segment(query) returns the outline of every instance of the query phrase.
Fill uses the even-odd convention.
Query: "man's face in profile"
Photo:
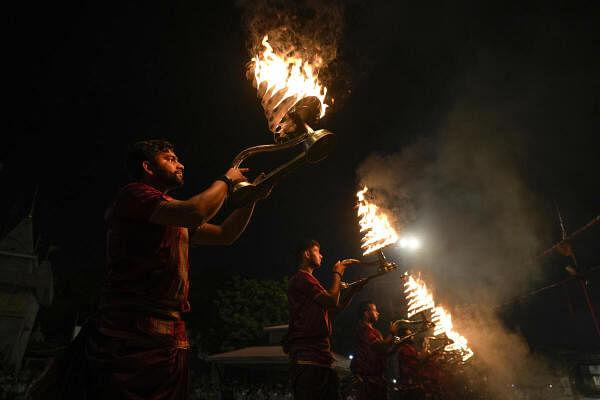
[[[313,246],[308,252],[308,260],[312,267],[313,268],[315,269],[321,266],[322,259],[323,257],[318,246]]]
[[[184,184],[183,174],[184,166],[179,161],[176,155],[171,150],[160,152],[155,158],[153,164],[157,177],[161,179],[169,189],[174,189],[180,187]]]
[[[370,303],[369,308],[366,312],[367,316],[367,321],[374,324],[378,321],[380,315],[377,309],[375,304],[371,304]]]

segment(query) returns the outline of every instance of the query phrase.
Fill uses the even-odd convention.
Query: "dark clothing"
[[[356,332],[356,354],[351,365],[352,371],[359,379],[361,383],[361,387],[359,399],[363,400],[372,400],[387,399],[387,390],[385,376],[385,354],[377,351],[374,347],[375,344],[383,342],[383,336],[379,331],[366,322],[361,322],[358,326]]]
[[[419,359],[419,353],[413,345],[412,343],[406,342],[401,345],[397,348],[398,358],[398,364],[399,368],[398,373],[398,388],[404,399],[416,400],[425,398],[424,386],[423,384],[421,363]]]
[[[290,376],[295,400],[339,400],[339,380],[336,373],[331,367],[334,358],[330,348],[330,337],[332,330],[327,308],[316,301],[317,296],[328,293],[314,276],[299,270],[295,275],[290,278],[288,288],[288,299],[290,310],[290,319],[288,332],[284,341],[284,351],[289,354],[290,362]]]
[[[103,399],[185,400],[189,398],[189,373],[186,350],[189,346],[181,313],[189,310],[188,295],[188,257],[189,237],[187,228],[157,225],[150,222],[150,217],[159,204],[173,199],[146,184],[135,182],[124,187],[106,213],[108,274],[103,288],[99,313],[87,322],[64,356],[58,358],[38,388],[56,386],[55,397],[38,390],[38,398],[50,399],[54,398]]]
[[[124,187],[106,213],[108,275],[102,290],[101,310],[108,309],[128,310],[134,312],[151,313],[166,319],[179,319],[178,313],[188,311],[190,307],[187,299],[189,287],[188,276],[189,267],[188,260],[189,237],[187,228],[159,225],[150,222],[150,218],[159,203],[173,199],[148,185],[138,182],[134,182]]]
[[[292,363],[309,363],[326,367],[331,365],[333,358],[330,347],[330,337],[332,330],[327,308],[315,301],[318,296],[326,291],[316,278],[305,272],[299,271],[290,278],[288,288],[288,299],[290,311],[290,321],[285,347]]]
[[[89,391],[93,393],[93,399],[124,399],[183,400],[189,398],[189,372],[187,354],[187,350],[178,344],[177,334],[185,336],[185,331],[181,332],[182,325],[173,327],[178,332],[174,335],[165,334],[147,333],[140,330],[130,337],[116,337],[103,334],[101,328],[89,336],[86,345],[87,361],[93,375],[92,384]]]
[[[101,322],[95,319],[86,322],[79,334],[63,354],[56,357],[43,377],[30,388],[27,399],[37,400],[99,400],[126,399],[183,400],[189,398],[189,375],[187,351],[173,345],[171,338],[164,334],[162,338],[141,333],[137,336],[119,339],[102,334],[98,326]],[[162,339],[165,343],[156,342]]]
[[[377,343],[383,343],[383,338],[382,333],[365,322],[363,322],[358,325],[356,332],[356,354],[353,363],[353,372],[360,376],[366,376],[380,379],[385,382],[384,374],[385,370],[385,354],[376,350],[374,347]]]
[[[336,372],[332,368],[328,368],[311,365],[305,365],[291,364],[291,382],[295,400],[339,400],[339,379]]]
[[[184,322],[180,320],[180,313],[190,309],[187,299],[189,287],[188,274],[189,268],[188,259],[189,237],[187,228],[158,225],[150,222],[150,217],[159,204],[172,198],[145,184],[137,182],[124,187],[106,214],[108,277],[102,291],[102,300],[97,332],[89,337],[86,348],[90,367],[94,373],[95,387],[104,388],[105,398],[187,399],[189,388],[186,350],[189,346]]]

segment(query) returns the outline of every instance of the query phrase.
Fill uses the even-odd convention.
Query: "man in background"
[[[360,303],[359,310],[360,321],[356,331],[356,353],[351,365],[352,372],[357,378],[360,383],[359,400],[385,400],[388,398],[387,393],[387,386],[385,376],[386,357],[395,351],[394,342],[399,328],[391,322],[389,326],[389,334],[384,338],[381,332],[374,327],[379,319],[379,313],[375,304],[370,301]]]
[[[323,257],[320,251],[320,245],[317,241],[311,239],[301,242],[297,250],[299,269],[289,280],[288,295],[290,314],[289,329],[283,344],[284,350],[290,356],[290,377],[295,400],[337,400],[339,396],[339,378],[331,366],[334,359],[331,349],[330,337],[332,330],[331,319],[346,308],[355,294],[365,285],[363,284],[354,285],[346,296],[340,301],[341,279],[347,265],[355,261],[352,260],[336,262],[332,269],[333,280],[330,287],[327,291],[313,275],[314,271],[321,267]]]

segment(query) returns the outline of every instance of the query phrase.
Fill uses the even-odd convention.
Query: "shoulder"
[[[291,293],[310,293],[312,297],[316,293],[324,292],[324,290],[316,278],[310,274],[300,271],[299,271],[291,277],[288,284],[288,291]]]
[[[151,186],[140,182],[133,182],[124,186],[119,192],[114,203],[112,212],[118,217],[131,217],[139,219],[149,220],[150,216],[156,207],[162,202],[171,200],[168,196]]]
[[[147,184],[140,182],[131,182],[120,189],[119,196],[123,195],[132,194],[139,194],[158,195],[165,198],[169,197],[155,188]]]
[[[296,285],[301,284],[299,285],[308,284],[315,284],[320,285],[319,281],[312,275],[304,272],[302,271],[297,271],[289,280],[289,285]]]
[[[119,192],[117,196],[116,202],[120,202],[137,201],[141,202],[148,201],[167,201],[172,198],[153,187],[144,183],[138,182],[133,182],[124,186]]]

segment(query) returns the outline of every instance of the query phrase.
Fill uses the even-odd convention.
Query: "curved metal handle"
[[[238,168],[245,159],[255,154],[266,152],[273,152],[293,147],[301,143],[308,137],[309,133],[305,133],[285,143],[279,144],[260,145],[251,147],[244,150],[239,153],[234,159],[232,163],[232,168]]]
[[[380,264],[379,260],[371,261],[368,262],[359,260],[357,259],[346,259],[342,260],[342,263],[353,264],[354,264],[362,266],[373,266],[378,265]]]

